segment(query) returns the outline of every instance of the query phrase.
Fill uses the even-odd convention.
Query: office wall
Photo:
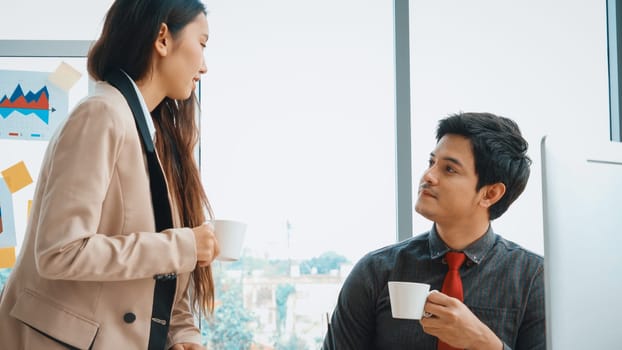
[[[53,1],[37,0],[22,0],[18,1],[2,1],[4,11],[0,11],[0,39],[9,40],[24,40],[28,39],[37,40],[94,40],[99,33],[104,16],[112,0],[83,1],[79,0],[57,0]]]

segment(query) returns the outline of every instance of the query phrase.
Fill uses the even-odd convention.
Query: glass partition
[[[351,267],[364,253],[396,241],[394,64],[392,1],[334,1],[294,2],[282,0],[247,2],[241,7],[229,1],[210,1],[209,6],[210,39],[206,50],[208,71],[204,79],[203,100],[202,171],[205,185],[217,217],[244,220],[248,225],[243,257],[237,262],[219,262],[215,263],[218,303],[213,321],[204,323],[205,336],[216,349],[318,349],[324,335],[327,317],[331,314],[340,288]]]

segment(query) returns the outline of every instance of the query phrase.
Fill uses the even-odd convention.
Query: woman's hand
[[[220,251],[218,243],[215,236],[213,224],[207,222],[199,226],[192,228],[195,237],[197,252],[197,265],[200,267],[208,266],[216,257]]]

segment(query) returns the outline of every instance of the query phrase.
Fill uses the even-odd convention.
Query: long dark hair
[[[102,80],[107,73],[122,68],[135,82],[150,75],[153,44],[157,38],[162,23],[166,24],[173,37],[201,13],[206,14],[205,6],[198,0],[116,0],[107,13],[100,38],[95,42],[89,52],[87,63],[88,72],[94,80]],[[207,217],[213,218],[212,210],[202,185],[198,168],[194,155],[194,149],[200,139],[195,113],[198,108],[198,102],[194,92],[187,100],[176,100],[166,97],[151,113],[157,133],[156,146],[173,198],[179,209],[182,224],[187,227],[195,227],[201,225]],[[214,286],[211,266],[197,267],[192,273],[194,292],[192,298],[195,310],[211,313],[214,307]]]

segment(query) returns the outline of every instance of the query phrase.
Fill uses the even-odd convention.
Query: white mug
[[[223,261],[235,261],[239,259],[241,254],[242,249],[245,236],[246,224],[240,221],[232,220],[215,219],[209,221],[214,226],[214,233],[219,244],[220,252],[216,259]]]
[[[430,285],[425,283],[409,282],[389,281],[388,285],[391,308],[393,318],[402,319],[407,319],[420,320],[424,313],[424,306],[430,291]]]

